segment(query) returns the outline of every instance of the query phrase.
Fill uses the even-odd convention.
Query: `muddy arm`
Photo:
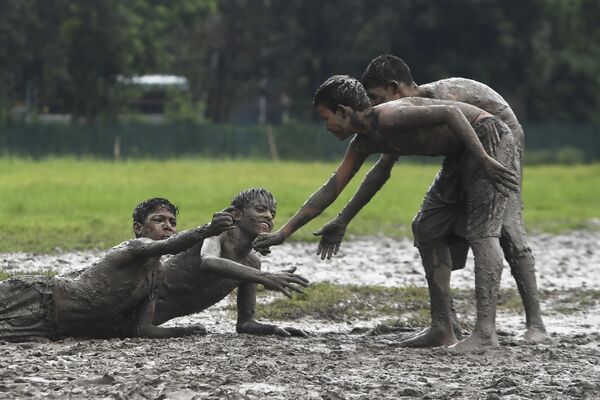
[[[383,154],[378,161],[368,173],[353,197],[335,219],[324,225],[322,229],[313,234],[317,236],[321,236],[317,252],[321,259],[331,258],[332,254],[337,254],[347,226],[358,213],[373,197],[381,188],[389,178],[391,174],[391,170],[398,156],[393,154]]]
[[[255,320],[256,302],[256,283],[245,282],[238,287],[237,296],[237,317],[236,332],[244,334],[271,335],[275,335],[287,337],[292,336],[306,337],[309,335],[300,329],[288,327],[285,328],[270,324],[261,323]],[[259,257],[251,257],[249,265],[258,271],[260,270],[261,264]],[[295,272],[296,267],[282,272],[291,273]]]
[[[342,161],[335,172],[325,184],[309,197],[307,201],[302,205],[298,212],[287,221],[279,231],[269,234],[260,234],[253,244],[255,249],[263,254],[267,252],[270,246],[281,244],[288,237],[297,230],[322,213],[329,205],[333,203],[344,188],[352,178],[358,171],[368,155],[369,154],[358,150],[355,145],[356,139],[354,139],[350,145]]]
[[[263,335],[275,335],[287,337],[291,336],[306,337],[309,335],[303,330],[291,327],[281,327],[276,325],[261,323],[255,320],[256,300],[256,284],[252,283],[243,283],[238,287],[237,304],[238,314],[236,328],[236,333]]]
[[[283,271],[279,273],[274,273],[264,272],[257,268],[253,268],[225,258],[221,258],[221,244],[219,238],[215,237],[204,242],[201,253],[202,257],[201,268],[218,275],[243,282],[248,282],[262,284],[266,289],[279,291],[288,297],[291,297],[291,291],[301,292],[298,286],[307,286],[309,281],[299,275],[294,274],[288,271]]]
[[[400,107],[388,114],[386,123],[388,126],[409,129],[428,127],[434,126],[440,124],[446,124],[457,136],[465,146],[467,150],[473,154],[494,184],[500,189],[498,185],[502,185],[508,189],[515,191],[519,190],[516,173],[505,167],[493,158],[487,154],[482,144],[473,128],[459,107],[451,105],[431,105],[427,106],[406,106]],[[381,118],[380,123],[384,124]]]
[[[136,328],[135,336],[146,338],[167,338],[178,337],[195,333],[199,334],[203,334],[206,332],[203,326],[171,327],[160,327],[152,325],[156,301],[155,300],[155,296],[148,296],[140,306]]]
[[[211,223],[207,224],[178,233],[164,240],[153,240],[145,238],[141,238],[130,241],[128,248],[131,253],[138,257],[144,257],[148,258],[168,254],[176,254],[185,250],[197,243],[209,237],[217,235],[226,230],[234,229],[232,217],[228,212],[218,212],[213,215]]]
[[[394,154],[383,154],[374,166],[368,173],[353,197],[340,213],[338,219],[347,224],[355,217],[362,208],[366,205],[388,180],[391,175],[391,170],[394,164],[397,160],[398,156]]]

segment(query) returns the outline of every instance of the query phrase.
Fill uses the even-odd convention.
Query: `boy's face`
[[[133,227],[136,237],[143,237],[155,240],[161,240],[166,239],[176,233],[176,217],[167,207],[158,207],[147,216],[143,224],[135,222]]]
[[[345,112],[339,106],[334,113],[331,109],[321,104],[318,104],[315,109],[318,114],[324,122],[327,130],[341,140],[345,140],[353,134],[355,133],[355,129],[351,125],[349,115]]]
[[[261,233],[269,233],[273,227],[273,222],[276,212],[272,204],[267,199],[262,196],[258,196],[246,207],[237,213],[237,225],[239,229],[253,236],[256,236]]]
[[[367,94],[370,100],[372,105],[375,106],[387,102],[399,99],[403,96],[398,89],[391,85],[387,85],[383,86],[379,86],[366,89]]]

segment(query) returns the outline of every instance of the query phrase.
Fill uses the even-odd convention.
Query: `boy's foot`
[[[469,336],[452,347],[453,350],[457,352],[463,353],[480,351],[489,348],[499,347],[499,343],[495,332],[491,334],[484,335],[477,331],[473,331]]]
[[[540,343],[550,341],[550,337],[547,333],[545,327],[529,326],[522,336],[523,340],[530,343]]]
[[[430,347],[449,346],[458,342],[452,330],[448,331],[435,327],[431,327],[408,339],[402,341],[398,344],[403,347],[410,347],[415,348]]]

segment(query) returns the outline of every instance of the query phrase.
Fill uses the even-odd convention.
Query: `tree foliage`
[[[459,0],[444,2],[432,0],[381,1],[355,0],[331,0],[324,2],[297,0],[193,0],[179,1],[157,0],[11,0],[0,3],[0,119],[5,121],[15,104],[23,104],[36,113],[48,107],[87,121],[115,117],[126,109],[127,96],[119,87],[118,78],[147,73],[172,73],[185,76],[190,84],[188,102],[203,106],[206,119],[214,122],[255,121],[262,111],[271,123],[287,119],[307,120],[313,118],[311,103],[313,91],[328,76],[339,73],[360,75],[370,59],[382,53],[397,54],[409,63],[418,84],[452,76],[464,76],[488,83],[506,97],[523,120],[600,120],[600,29],[597,21],[600,16],[600,3],[594,0]]]

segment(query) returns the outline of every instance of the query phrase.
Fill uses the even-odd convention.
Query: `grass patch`
[[[59,158],[37,161],[15,158],[0,158],[0,227],[0,252],[17,251],[51,252],[57,248],[68,250],[99,248],[105,249],[131,237],[131,213],[136,204],[145,199],[156,196],[167,197],[180,207],[180,230],[207,222],[215,211],[225,208],[236,193],[248,187],[261,186],[268,188],[275,194],[279,204],[276,228],[286,222],[311,193],[321,186],[337,167],[335,163],[311,162],[270,162],[266,161],[189,159],[164,161],[128,161],[117,163],[106,161]],[[586,228],[589,220],[600,217],[600,164],[580,166],[526,167],[524,181],[525,218],[529,228],[539,231],[556,232],[565,230]],[[394,169],[392,177],[385,186],[361,212],[349,227],[348,234],[358,236],[378,234],[399,237],[410,235],[410,224],[439,166],[400,163]],[[333,205],[320,216],[292,236],[295,240],[315,240],[312,233],[337,214],[355,191],[370,165],[365,165]]]
[[[400,312],[418,311],[429,306],[427,289],[418,287],[394,288],[375,286],[338,285],[327,283],[321,283],[309,286],[302,294],[296,294],[293,299],[283,298],[278,298],[269,304],[257,306],[257,317],[278,320],[292,320],[307,316],[318,319],[337,321],[352,319],[367,319],[376,315],[394,315]]]
[[[1,270],[0,271],[0,282],[10,278],[14,276],[29,275],[37,275],[48,276],[48,277],[57,275],[58,272],[54,270],[50,270],[46,269],[46,270],[35,271],[21,272],[12,272]]]
[[[367,320],[372,318],[389,316],[395,318],[393,325],[428,326],[430,322],[428,289],[413,286],[394,288],[379,286],[338,285],[329,283],[320,283],[311,286],[305,290],[304,294],[297,294],[291,299],[279,297],[269,303],[257,305],[257,317],[273,320],[296,320],[303,317],[339,322],[358,319]],[[596,307],[600,302],[600,290],[576,290],[540,291],[540,299],[544,304],[544,314],[559,313],[563,314],[577,312]],[[468,318],[461,318],[462,321],[474,319],[475,313],[475,296],[472,288],[452,291],[455,308],[458,314]],[[514,289],[502,289],[499,295],[498,310],[515,314],[523,314],[523,306],[518,292]],[[260,297],[271,296],[266,292],[259,292]],[[231,304],[230,309],[235,309],[235,305]]]

